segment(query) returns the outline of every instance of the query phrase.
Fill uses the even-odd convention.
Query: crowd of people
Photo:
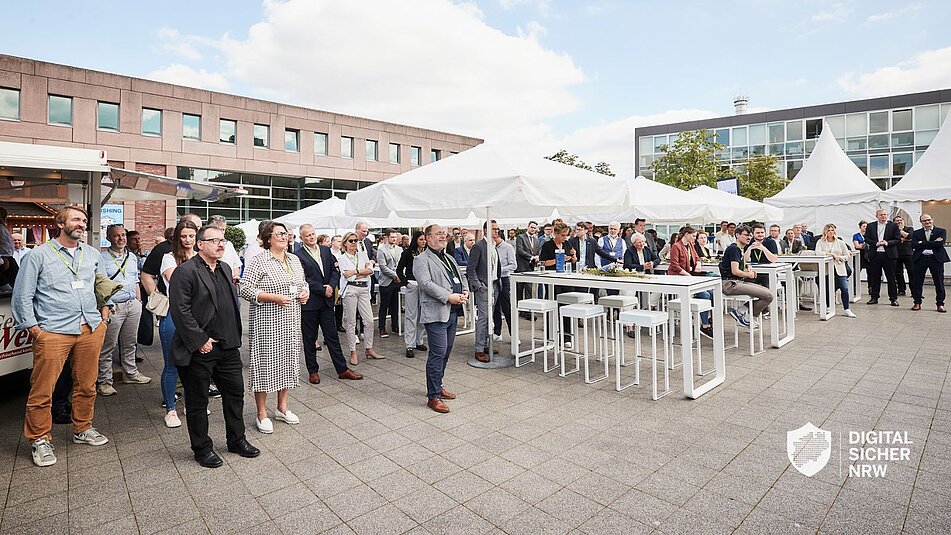
[[[72,423],[73,442],[97,446],[109,442],[92,424],[95,397],[118,395],[113,372],[117,361],[122,384],[141,385],[152,381],[138,369],[137,345],[152,345],[156,318],[163,358],[161,394],[167,428],[182,427],[181,406],[195,460],[207,468],[224,464],[208,434],[209,397],[221,397],[228,451],[249,458],[260,454],[247,440],[243,418],[245,383],[240,349],[247,324],[248,382],[255,404],[255,428],[262,433],[275,433],[275,421],[296,426],[301,420],[290,407],[289,390],[300,386],[302,357],[309,384],[321,384],[318,354],[326,349],[339,380],[363,380],[354,369],[364,359],[385,359],[373,342],[401,332],[407,359],[425,351],[427,407],[445,414],[454,395],[442,385],[459,318],[475,309],[474,359],[489,363],[490,338],[500,342],[505,325],[511,337],[510,296],[511,273],[561,269],[565,262],[578,270],[625,269],[676,276],[720,276],[724,295],[752,295],[752,305],[728,311],[740,325],[753,325],[775,297],[755,265],[777,261],[778,256],[812,251],[833,258],[835,285],[823,298],[831,301],[838,290],[847,316],[855,317],[848,304],[852,250],[859,251],[868,270],[869,304],[877,304],[883,274],[892,306],[910,286],[915,310],[921,310],[924,279],[929,272],[935,284],[937,311],[944,312],[943,264],[948,261],[945,232],[925,213],[917,230],[881,210],[848,241],[839,237],[833,224],[825,224],[818,238],[802,223],[784,231],[777,225],[723,223],[714,235],[686,225],[664,240],[640,218],[627,228],[614,221],[602,229],[585,222],[528,222],[524,231],[503,233],[496,221],[486,222],[481,229],[446,228],[432,224],[410,236],[387,228],[375,245],[364,222],[339,237],[319,233],[311,224],[292,229],[277,221],[262,222],[256,240],[241,253],[225,238],[226,220],[218,215],[204,223],[194,214],[185,214],[149,252],[143,251],[139,233],[114,224],[105,229],[109,247],[101,251],[83,242],[89,220],[82,208],[67,206],[55,215],[56,237],[26,253],[21,236],[0,230],[3,284],[10,286],[16,329],[29,331],[33,338],[34,362],[23,433],[31,441],[33,460],[40,467],[56,463],[50,434],[54,423]],[[517,300],[544,295],[545,289],[521,283],[515,290]],[[701,313],[701,333],[712,338],[714,317]],[[642,298],[642,306],[657,306],[658,302]],[[494,305],[490,331],[489,291]],[[577,288],[555,287],[555,295]],[[250,311],[243,321],[241,299]],[[710,291],[694,297],[712,299]]]

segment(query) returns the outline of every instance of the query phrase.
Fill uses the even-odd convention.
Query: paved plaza
[[[24,374],[3,380],[0,407],[0,494],[4,502],[1,533],[466,533],[704,533],[949,533],[951,527],[951,383],[948,379],[951,320],[928,305],[922,312],[910,312],[911,298],[903,298],[901,307],[852,305],[859,319],[836,317],[824,323],[811,313],[799,313],[795,342],[753,357],[738,349],[727,350],[727,383],[697,400],[683,399],[680,369],[671,376],[675,393],[657,402],[650,401],[649,365],[642,365],[642,385],[617,393],[608,381],[586,386],[578,375],[565,378],[543,373],[540,364],[496,370],[473,369],[464,362],[473,352],[473,335],[460,336],[446,373],[446,388],[458,394],[448,415],[439,415],[425,408],[424,355],[407,360],[395,335],[376,344],[389,359],[359,364],[364,381],[337,381],[325,349],[320,355],[323,382],[316,388],[306,383],[291,393],[290,407],[302,420],[296,427],[277,422],[272,436],[256,432],[252,397],[246,395],[245,414],[249,441],[263,451],[257,460],[226,453],[220,401],[212,400],[211,433],[226,464],[219,469],[203,469],[192,459],[185,428],[165,429],[158,378],[162,361],[159,345],[143,348],[143,372],[155,379],[150,385],[117,385],[118,396],[97,399],[95,424],[111,441],[101,448],[70,443],[70,426],[55,426],[53,440],[59,462],[50,468],[35,468],[21,431],[28,379]],[[884,477],[849,477],[850,431],[904,431],[911,442],[909,460],[888,461]],[[787,433],[809,422],[832,433],[831,457],[825,468],[810,478],[799,473],[787,460]]]

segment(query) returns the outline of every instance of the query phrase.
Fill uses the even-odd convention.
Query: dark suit
[[[517,236],[515,245],[516,253],[517,272],[526,272],[531,271],[536,268],[536,262],[531,258],[538,256],[541,245],[540,241],[537,236],[530,236],[527,232]],[[516,289],[516,296],[517,300],[531,297],[531,284],[523,283],[519,283]]]
[[[487,275],[488,255],[487,243],[484,238],[477,241],[469,252],[466,274],[469,289],[474,297],[477,311],[475,339],[475,352],[481,352],[485,349],[489,335],[488,322],[488,295],[489,287]],[[493,291],[493,304],[498,301],[501,288],[501,264],[497,250],[495,256],[496,265],[495,276],[492,281],[491,287]]]
[[[237,291],[232,281],[232,269],[221,261],[213,273],[198,254],[191,259],[182,263],[174,270],[168,290],[170,303],[169,312],[176,328],[170,344],[169,357],[176,366],[184,389],[187,427],[192,449],[196,454],[205,454],[214,447],[208,433],[208,418],[207,413],[209,384],[213,381],[221,393],[228,447],[235,447],[246,439],[243,418],[244,381],[239,351],[242,327]],[[236,338],[237,344],[215,343],[209,353],[202,354],[199,349],[212,337],[209,333],[228,333],[228,338]],[[216,284],[227,284],[227,291],[220,297]],[[232,318],[233,325],[227,325],[226,317]]]
[[[800,234],[804,245],[807,249],[811,250],[815,250],[816,244],[816,239],[814,235],[811,231],[808,231]]]
[[[888,289],[889,301],[897,301],[897,289],[895,273],[895,261],[898,257],[898,245],[901,240],[899,229],[895,223],[889,221],[885,223],[883,239],[887,242],[884,248],[884,252],[877,252],[879,221],[873,221],[867,225],[864,237],[866,243],[869,262],[867,273],[868,277],[869,292],[871,299],[876,300],[880,297],[881,276],[884,271]]]
[[[302,245],[296,253],[300,259],[310,291],[310,298],[302,307],[302,336],[305,364],[309,373],[319,373],[319,368],[315,346],[318,336],[318,330],[323,330],[325,344],[330,354],[333,365],[338,374],[345,372],[348,368],[340,346],[334,310],[334,296],[326,297],[325,285],[337,289],[340,276],[334,256],[328,248],[317,246],[319,256],[323,270],[318,266],[317,259]]]
[[[456,248],[452,254],[454,259],[459,266],[467,266],[470,252],[467,252],[464,246],[461,246]]]
[[[632,246],[625,252],[623,265],[624,269],[635,270],[639,272],[644,272],[644,265],[640,263],[636,248]],[[660,259],[655,252],[651,250],[645,245],[643,250],[644,262],[653,262],[655,266],[660,263]]]
[[[947,231],[943,228],[933,227],[931,233],[930,240],[926,238],[925,228],[918,229],[913,232],[911,240],[914,249],[912,259],[913,269],[912,273],[911,286],[912,293],[915,304],[921,304],[925,276],[926,272],[930,272],[936,289],[936,305],[943,306],[945,301],[946,293],[944,285],[944,263],[949,262],[949,256],[945,247],[947,240]],[[931,251],[931,254],[926,254],[925,251]]]
[[[799,254],[804,249],[802,242],[794,239],[791,243],[784,238],[779,241],[780,250],[781,254]]]
[[[579,267],[577,269],[594,268],[598,267],[595,261],[596,255],[604,259],[608,262],[615,262],[615,259],[610,252],[603,250],[596,239],[589,237],[585,239],[584,258],[578,258]],[[580,240],[578,237],[571,237],[568,241],[573,248],[581,255]]]
[[[908,238],[902,238],[898,246],[898,257],[895,261],[896,283],[899,294],[906,294],[906,271],[907,273],[907,281],[910,285],[913,271],[912,259],[913,251],[913,246],[911,242],[911,238],[914,231],[914,227],[906,226],[899,230],[908,234]]]

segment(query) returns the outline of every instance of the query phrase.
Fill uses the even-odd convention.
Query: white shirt
[[[735,236],[731,236],[728,231],[720,231],[715,234],[714,247],[715,251],[724,251],[727,247],[735,242]]]
[[[229,241],[225,241],[224,244],[225,249],[221,260],[226,263],[231,267],[233,272],[240,272],[241,264],[240,258],[233,244]]]
[[[877,228],[877,233],[878,241],[884,240],[885,229],[887,222],[885,223],[878,223]],[[885,246],[878,246],[875,252],[885,252]]]
[[[31,250],[25,247],[21,249],[14,250],[13,257],[17,264],[21,266],[23,257]]]

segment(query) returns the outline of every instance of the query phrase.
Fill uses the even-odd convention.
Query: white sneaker
[[[74,434],[73,442],[79,444],[86,444],[94,446],[100,446],[107,443],[108,439],[94,428],[90,428],[83,432]]]
[[[166,427],[170,428],[174,428],[181,427],[182,423],[177,414],[177,410],[171,410],[166,413],[164,420]]]
[[[273,424],[269,418],[265,418],[264,420],[256,420],[257,429],[262,433],[269,434],[273,433]]]
[[[112,384],[108,383],[102,383],[97,385],[97,391],[98,395],[106,397],[107,396],[112,396],[117,394],[117,390],[113,386]]]
[[[286,423],[291,425],[295,425],[300,423],[299,417],[293,413],[289,409],[285,414],[278,410],[275,410],[275,419]]]
[[[187,416],[187,411],[185,407],[183,407],[183,415]],[[211,413],[210,409],[206,408],[206,415],[211,415]]]
[[[122,383],[127,384],[148,384],[153,380],[149,377],[139,374],[137,375],[132,377],[126,376],[122,381]]]
[[[43,439],[39,439],[32,442],[32,457],[34,464],[39,467],[49,466],[55,464],[57,460],[53,452],[53,448],[49,440]]]
[[[843,311],[843,315],[850,318],[855,318],[857,317],[850,309],[846,309]]]
[[[502,337],[501,335],[497,335],[493,334],[493,340],[499,342],[497,341],[502,341]]]

